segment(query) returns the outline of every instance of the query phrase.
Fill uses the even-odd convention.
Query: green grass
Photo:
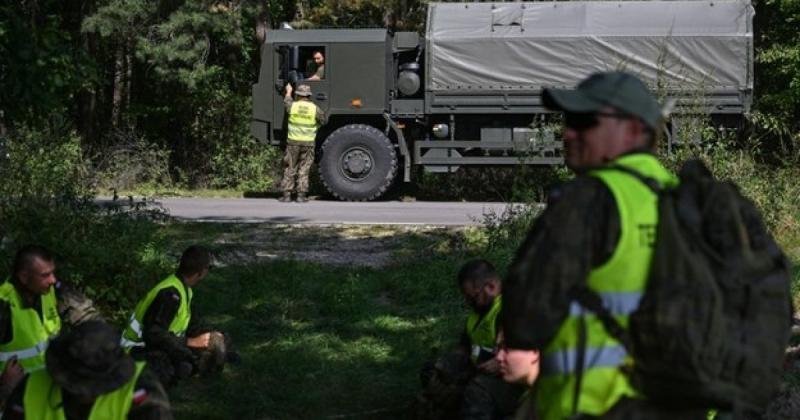
[[[243,360],[240,365],[229,367],[219,376],[190,379],[169,392],[177,419],[273,418],[278,419],[363,418],[410,418],[410,405],[419,387],[418,370],[434,349],[446,349],[455,344],[466,313],[453,280],[461,262],[485,248],[487,229],[471,229],[455,231],[394,231],[381,227],[335,228],[298,228],[261,225],[172,223],[165,225],[165,235],[176,251],[191,243],[203,243],[219,255],[228,255],[238,247],[251,247],[259,241],[272,242],[263,246],[304,248],[316,242],[396,235],[393,245],[395,263],[381,268],[319,264],[306,261],[253,259],[250,263],[228,264],[212,271],[196,290],[195,299],[200,313],[211,326],[230,334]],[[779,238],[795,265],[800,264],[799,239],[786,234]],[[507,264],[507,252],[488,253],[502,272]]]
[[[403,234],[399,247],[406,250],[398,263],[379,269],[315,264],[303,261],[278,261],[226,266],[212,271],[196,290],[195,298],[200,312],[209,324],[230,334],[243,359],[240,365],[230,367],[220,376],[191,379],[170,392],[176,418],[287,418],[322,418],[345,415],[349,418],[407,418],[409,406],[419,388],[418,370],[434,348],[450,348],[457,339],[465,313],[453,279],[462,257],[434,251],[438,248],[445,249],[440,236],[427,236],[412,232]],[[245,233],[247,229],[236,225],[197,226],[200,230],[193,232],[193,223],[168,226],[170,236],[196,239],[203,236],[214,247],[212,238],[225,234]],[[409,247],[421,250],[428,257],[420,257],[420,252],[409,251]]]
[[[144,196],[147,197],[157,196],[162,197],[183,197],[206,198],[240,198],[245,197],[246,192],[230,189],[193,189],[154,185],[141,185],[132,190],[117,191],[118,196],[123,197],[131,196],[138,197]],[[111,195],[110,191],[107,195]]]

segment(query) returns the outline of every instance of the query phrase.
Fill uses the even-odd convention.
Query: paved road
[[[367,202],[313,201],[306,203],[281,203],[274,199],[165,198],[154,200],[168,210],[171,215],[180,219],[213,222],[300,224],[370,224],[393,225],[445,225],[452,226],[481,224],[485,214],[501,214],[508,208],[506,203],[419,202]]]

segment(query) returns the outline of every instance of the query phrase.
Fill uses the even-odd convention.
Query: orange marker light
[[[351,106],[359,108],[362,106],[362,102],[361,99],[357,98],[351,100]]]

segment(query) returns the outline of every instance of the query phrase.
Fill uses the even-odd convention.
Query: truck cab
[[[424,37],[414,32],[392,32],[386,29],[360,29],[268,30],[261,46],[261,65],[258,82],[253,87],[252,135],[265,144],[280,146],[286,139],[286,112],[282,102],[286,84],[309,84],[313,100],[328,114],[329,123],[317,131],[318,164],[322,181],[331,194],[345,201],[373,200],[386,193],[399,173],[409,182],[413,164],[434,172],[452,172],[465,165],[551,165],[563,163],[562,146],[552,130],[537,122],[549,120],[550,114],[542,105],[542,90],[548,87],[571,87],[595,71],[625,70],[637,75],[668,101],[677,104],[665,136],[672,139],[683,115],[740,116],[750,110],[753,84],[753,9],[750,0],[719,0],[711,3],[692,0],[656,0],[644,2],[610,1],[471,3],[429,3]],[[308,80],[317,67],[312,57],[317,53],[324,55],[325,73],[321,80]]]

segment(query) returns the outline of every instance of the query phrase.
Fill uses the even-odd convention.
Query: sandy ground
[[[247,229],[222,234],[214,241],[222,250],[216,254],[219,265],[246,264],[278,259],[293,259],[333,265],[362,266],[377,268],[389,265],[397,255],[415,250],[419,253],[418,245],[422,245],[422,251],[436,241],[444,241],[463,228],[457,227],[411,226],[388,227],[384,226],[342,226],[302,227],[289,225],[283,226],[264,226],[257,227],[251,226]]]

